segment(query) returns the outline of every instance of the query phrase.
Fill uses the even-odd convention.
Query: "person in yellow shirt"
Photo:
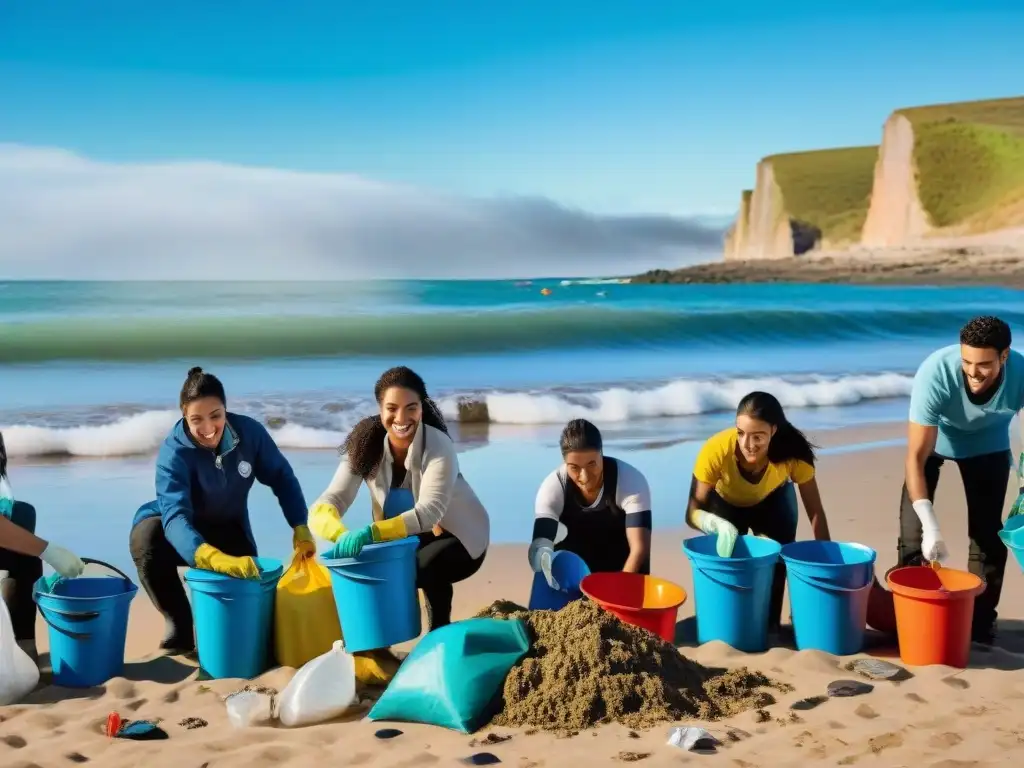
[[[717,537],[717,554],[722,557],[731,557],[738,535],[753,533],[786,545],[796,540],[798,509],[794,484],[798,488],[816,540],[830,540],[827,522],[815,476],[815,448],[802,432],[789,422],[779,401],[769,393],[756,391],[744,396],[737,408],[735,426],[721,431],[707,440],[699,453],[694,466],[686,518],[692,528]],[[785,580],[785,566],[780,562],[776,567],[771,596],[770,622],[775,629],[780,623]]]

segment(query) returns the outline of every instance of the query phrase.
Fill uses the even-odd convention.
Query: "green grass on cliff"
[[[823,150],[769,156],[765,159],[772,162],[776,181],[782,191],[785,208],[791,218],[814,225],[821,230],[824,239],[834,243],[848,242],[859,239],[867,215],[873,183],[874,168],[878,150],[877,145]]]
[[[1024,97],[935,105],[898,110],[913,124],[915,136],[914,158],[917,169],[920,201],[934,226],[945,227],[964,223],[1002,206],[1024,200]]]

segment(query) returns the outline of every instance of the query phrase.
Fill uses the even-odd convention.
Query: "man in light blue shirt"
[[[975,599],[972,640],[990,646],[994,639],[996,617],[1007,556],[1006,548],[998,537],[1012,462],[1009,427],[1014,415],[1024,407],[1024,356],[1011,348],[1011,330],[1000,318],[985,316],[972,319],[960,332],[960,344],[940,348],[925,359],[915,375],[910,404],[906,472],[900,511],[899,565],[946,560],[948,552],[932,506],[942,464],[948,459],[957,463],[966,494],[970,544],[969,570],[987,581],[986,590]]]

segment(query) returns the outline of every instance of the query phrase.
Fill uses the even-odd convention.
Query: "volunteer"
[[[830,535],[815,476],[815,449],[802,432],[789,422],[779,401],[769,393],[756,391],[748,394],[738,404],[735,424],[708,439],[698,454],[694,467],[686,518],[689,526],[717,537],[717,554],[722,557],[731,557],[738,536],[749,532],[769,538],[783,545],[795,541],[798,521],[798,507],[793,483],[798,487],[816,540],[830,540]],[[785,582],[785,567],[780,561],[776,566],[771,595],[769,622],[773,630],[780,625]]]
[[[306,525],[306,506],[301,487],[291,467],[264,426],[248,417],[228,412],[224,387],[218,378],[197,367],[190,370],[182,388],[179,403],[182,415],[160,448],[156,465],[156,499],[143,505],[136,514],[130,536],[130,550],[143,587],[168,624],[160,649],[183,653],[195,649],[191,609],[176,568],[188,565],[238,578],[258,579],[257,548],[251,528],[247,503],[250,490],[256,480],[272,489],[293,532],[293,546],[307,556],[315,556],[315,540]]]
[[[14,584],[10,593],[5,585],[3,599],[7,603],[17,644],[33,658],[37,657],[35,640],[36,606],[32,596],[35,583],[43,575],[42,562],[48,563],[61,577],[72,578],[79,576],[85,568],[83,562],[70,551],[35,536],[36,510],[32,505],[14,498],[7,472],[7,454],[2,434],[0,434],[0,569],[8,572],[7,578]]]
[[[417,585],[425,597],[429,630],[450,624],[454,584],[476,574],[483,562],[489,542],[489,515],[460,472],[456,449],[438,407],[430,397],[420,376],[406,366],[385,370],[373,388],[380,414],[363,419],[352,429],[340,450],[342,457],[334,477],[310,511],[309,526],[319,536],[335,543],[331,556],[338,558],[357,557],[365,545],[418,536]],[[346,530],[341,521],[355,500],[361,483],[365,483],[371,494],[373,523],[354,530]]]
[[[927,356],[915,375],[910,400],[905,476],[900,507],[899,565],[946,560],[949,554],[932,504],[942,465],[948,460],[958,465],[966,496],[967,526],[970,541],[968,570],[986,580],[985,590],[974,599],[972,640],[990,646],[995,638],[995,626],[1007,555],[1006,548],[998,537],[1012,462],[1009,429],[1012,417],[1024,407],[1024,356],[1011,348],[1011,329],[1000,318],[985,316],[972,319],[960,330],[959,343],[944,347]]]
[[[532,570],[542,572],[552,589],[560,589],[551,572],[551,560],[555,551],[567,551],[578,555],[592,572],[622,571],[649,574],[652,517],[650,492],[646,478],[638,469],[619,459],[604,455],[602,435],[595,425],[585,419],[574,419],[565,426],[559,439],[563,463],[543,480],[536,497],[533,535],[528,557]],[[566,528],[565,538],[555,545],[560,523]]]

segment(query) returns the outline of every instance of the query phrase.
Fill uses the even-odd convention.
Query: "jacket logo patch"
[[[243,460],[239,462],[238,467],[238,472],[243,478],[247,478],[251,475],[252,471],[252,466],[248,462]]]

